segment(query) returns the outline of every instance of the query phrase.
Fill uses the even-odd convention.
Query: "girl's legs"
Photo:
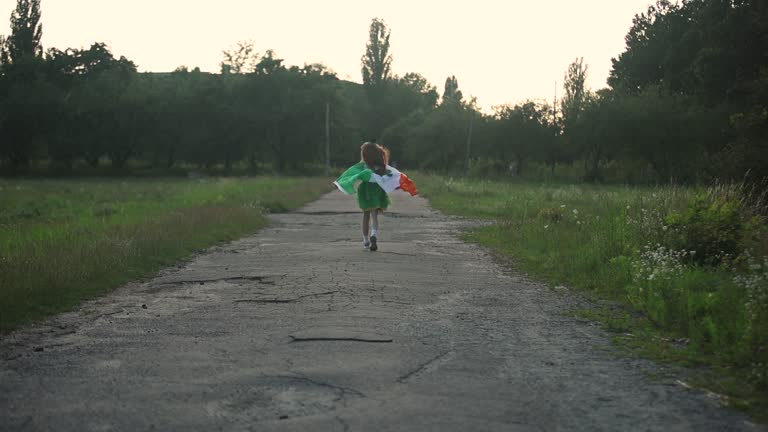
[[[370,249],[372,251],[377,251],[377,242],[378,220],[378,216],[380,209],[374,209],[371,213],[372,225],[370,241],[371,242]]]
[[[367,247],[366,248],[370,245],[369,234],[369,221],[371,213],[370,211],[363,211],[362,231],[363,233],[364,243],[364,247]]]
[[[381,211],[380,209],[376,209],[371,212],[371,236],[373,237],[377,236],[377,232],[379,227],[378,218],[379,212]]]

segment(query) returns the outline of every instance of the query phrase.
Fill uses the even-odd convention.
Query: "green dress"
[[[365,211],[377,209],[387,209],[390,203],[388,195],[377,183],[367,182],[361,182],[357,189],[357,198],[360,208]]]
[[[365,211],[376,209],[387,209],[390,203],[386,190],[376,182],[372,170],[366,166],[365,162],[359,162],[345,171],[334,183],[343,193],[350,195],[356,193],[360,208]],[[396,179],[392,174],[395,170],[388,166],[386,183],[393,191],[396,182],[399,182],[400,176],[398,175]],[[354,186],[360,182],[356,190]]]

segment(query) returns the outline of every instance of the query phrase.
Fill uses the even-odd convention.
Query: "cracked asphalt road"
[[[146,282],[128,285],[103,298],[0,339],[0,431],[217,431],[555,431],[559,430],[608,431],[723,431],[762,430],[741,414],[721,407],[716,398],[675,383],[675,378],[657,378],[661,369],[648,361],[617,357],[606,334],[594,325],[569,317],[567,312],[581,303],[574,296],[532,283],[497,265],[483,249],[461,242],[456,235],[468,223],[430,210],[425,201],[395,193],[393,210],[381,219],[380,252],[362,251],[354,199],[333,192],[297,212],[272,216],[273,224],[256,235],[213,249]]]

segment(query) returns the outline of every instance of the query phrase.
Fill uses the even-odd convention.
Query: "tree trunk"
[[[112,163],[112,167],[118,169],[125,167],[127,161],[133,153],[132,149],[128,149],[121,152],[114,152],[110,157]]]
[[[170,169],[171,168],[172,168],[175,163],[175,150],[173,146],[169,146],[166,161],[166,168]]]
[[[86,160],[87,164],[93,168],[97,168],[99,164],[99,162],[100,156],[89,155],[85,155],[84,158]]]
[[[257,173],[257,161],[256,154],[255,152],[251,152],[249,156],[249,162],[250,168],[253,173]]]
[[[593,147],[589,155],[589,166],[586,180],[593,183],[598,183],[602,181],[600,173],[599,165],[602,158],[602,150],[598,147]]]

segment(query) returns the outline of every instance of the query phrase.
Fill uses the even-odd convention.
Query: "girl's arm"
[[[355,193],[354,185],[357,180],[368,181],[372,172],[367,168],[363,162],[354,165],[348,169],[335,181],[333,183],[341,192],[350,195]]]

